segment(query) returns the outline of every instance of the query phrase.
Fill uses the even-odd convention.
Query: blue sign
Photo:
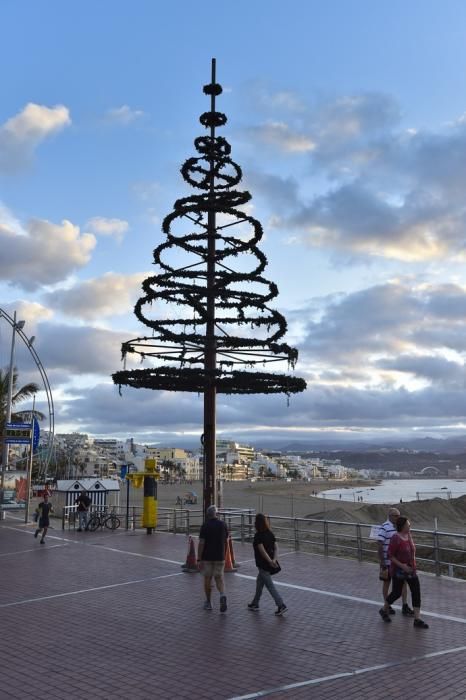
[[[120,469],[120,477],[123,481],[126,477],[126,475],[128,471],[128,465],[122,465]]]
[[[34,417],[33,418],[33,450],[35,451],[37,448],[39,443],[40,435],[40,428],[38,420]]]
[[[31,444],[31,437],[32,425],[29,423],[16,423],[10,422],[6,424],[5,430],[4,441],[7,444]]]

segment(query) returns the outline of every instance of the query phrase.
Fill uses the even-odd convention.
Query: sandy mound
[[[459,498],[448,500],[440,498],[409,502],[402,504],[392,504],[399,509],[401,513],[409,517],[415,529],[423,528],[433,530],[436,517],[439,530],[452,530],[465,532],[466,508],[466,495]],[[387,517],[388,506],[376,504],[339,504],[336,508],[329,508],[308,514],[308,518],[324,519],[345,522],[359,522],[369,524],[383,523]]]

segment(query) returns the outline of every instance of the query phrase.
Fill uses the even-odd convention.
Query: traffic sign
[[[4,442],[7,444],[30,444],[31,438],[32,425],[29,423],[12,423],[10,422],[6,424],[4,438]]]
[[[33,418],[33,450],[35,451],[37,448],[39,444],[40,434],[40,429],[38,420],[34,417]]]

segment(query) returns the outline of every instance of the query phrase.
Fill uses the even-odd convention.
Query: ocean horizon
[[[369,487],[343,487],[323,491],[319,493],[317,497],[329,500],[358,502],[358,499],[366,503],[379,503],[390,504],[422,500],[426,500],[437,497],[446,499],[459,497],[466,494],[466,479],[438,478],[434,479],[396,479],[384,480],[380,484]]]

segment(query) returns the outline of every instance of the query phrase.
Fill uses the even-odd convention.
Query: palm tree
[[[35,383],[31,382],[19,388],[18,385],[18,372],[16,368],[13,371],[13,387],[11,403],[12,407],[32,397],[39,390],[39,386]],[[8,369],[4,371],[0,369],[0,435],[4,434],[7,411],[8,391],[10,376]],[[30,420],[32,411],[11,411],[11,422],[20,422],[26,419]],[[34,410],[34,417],[39,420],[43,420],[46,417],[40,411]]]

